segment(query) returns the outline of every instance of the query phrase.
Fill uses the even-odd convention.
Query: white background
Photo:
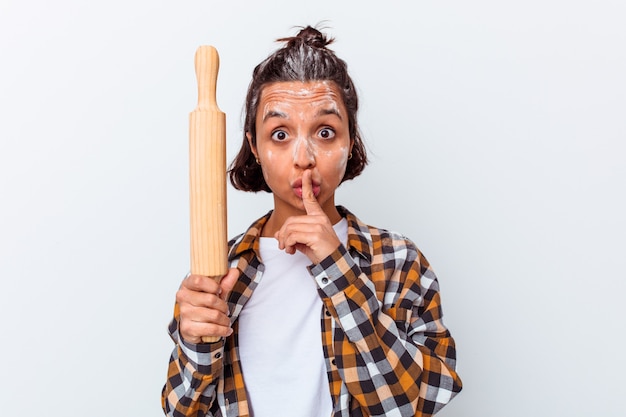
[[[273,39],[297,33],[292,27],[326,21],[338,54],[348,62],[362,99],[360,122],[372,161],[362,176],[340,188],[337,199],[368,223],[402,232],[414,240],[427,256],[440,278],[446,322],[457,339],[464,390],[440,415],[449,417],[556,416],[623,416],[625,306],[626,52],[626,7],[623,1],[532,0],[513,2],[493,1],[219,1],[110,0],[106,2],[0,0],[0,311],[2,320],[0,412],[3,416],[160,416],[160,393],[172,345],[166,333],[176,290],[189,265],[187,162],[188,113],[195,107],[197,91],[192,59],[199,44],[214,44],[222,57],[217,99],[228,118],[228,153],[231,158],[242,138],[240,114],[252,67],[278,46]],[[229,231],[236,234],[271,207],[270,197],[229,191]]]

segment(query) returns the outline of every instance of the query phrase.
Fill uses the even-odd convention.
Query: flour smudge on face
[[[301,195],[301,184],[303,173],[310,170],[317,200],[320,205],[330,212],[334,210],[334,192],[343,180],[346,171],[349,153],[352,146],[348,117],[341,90],[334,82],[324,81],[302,82],[290,81],[269,84],[263,88],[256,117],[256,143],[249,138],[251,146],[261,163],[263,178],[274,196],[275,211],[301,214],[303,210]]]

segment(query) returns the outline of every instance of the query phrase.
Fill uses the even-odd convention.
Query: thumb
[[[227,299],[228,295],[234,287],[240,275],[239,269],[235,268],[231,268],[224,277],[220,280],[221,296],[223,299]]]
[[[302,179],[302,199],[306,213],[309,215],[315,215],[324,214],[322,209],[315,197],[313,190],[312,177],[312,171],[308,169],[303,172]]]

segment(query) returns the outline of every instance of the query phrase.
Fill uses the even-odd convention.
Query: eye
[[[271,138],[274,140],[279,141],[283,141],[287,139],[287,134],[286,132],[281,130],[276,130],[278,131],[273,132]]]
[[[331,139],[335,137],[335,132],[333,129],[329,128],[324,128],[320,130],[318,134],[322,139],[327,139],[325,140]]]

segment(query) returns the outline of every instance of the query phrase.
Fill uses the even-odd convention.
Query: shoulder
[[[340,211],[348,221],[349,245],[354,249],[372,260],[377,257],[403,259],[411,261],[416,260],[420,260],[423,256],[413,241],[403,234],[396,231],[370,225],[362,221],[352,213],[345,208],[341,207]]]
[[[364,223],[351,213],[346,210],[349,226],[349,242],[351,254],[354,258],[358,257],[360,266],[366,270],[371,279],[375,282],[385,282],[385,291],[390,291],[395,294],[402,288],[414,288],[411,292],[417,295],[429,290],[437,291],[438,287],[437,278],[430,264],[413,240],[401,233],[387,229],[374,226]]]

